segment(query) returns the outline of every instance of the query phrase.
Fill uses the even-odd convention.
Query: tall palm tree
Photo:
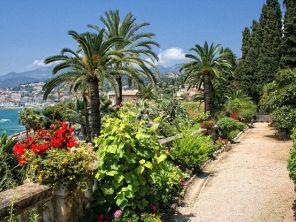
[[[203,46],[196,44],[195,47],[190,49],[190,51],[193,51],[193,54],[186,54],[186,57],[192,60],[192,61],[182,66],[181,71],[185,73],[185,82],[189,84],[189,87],[199,87],[200,89],[203,84],[204,92],[205,112],[210,112],[213,119],[214,115],[214,103],[213,99],[214,97],[213,86],[212,82],[213,78],[221,76],[222,72],[226,69],[230,69],[231,65],[229,61],[225,59],[227,51],[223,50],[223,49],[219,44],[217,45],[211,44],[210,46],[206,41]]]
[[[56,85],[64,83],[71,83],[79,81],[84,82],[88,88],[88,95],[90,108],[91,124],[91,134],[92,138],[98,136],[101,128],[100,107],[100,99],[99,84],[107,77],[112,82],[116,81],[112,77],[114,73],[114,62],[119,59],[122,53],[112,49],[116,43],[122,41],[120,38],[105,38],[105,30],[101,29],[97,34],[88,32],[80,34],[74,31],[69,31],[69,35],[75,40],[78,45],[78,52],[67,48],[62,50],[60,55],[48,57],[45,61],[46,64],[57,62],[53,70],[53,74],[59,74],[54,78],[52,79],[50,84],[46,85],[48,89],[53,89]]]
[[[132,67],[137,69],[135,75],[131,75],[131,73],[127,73],[127,76],[139,83],[143,83],[141,82],[139,77],[148,77],[152,83],[156,83],[156,79],[150,69],[147,68],[146,63],[152,67],[153,63],[142,59],[139,57],[144,56],[148,57],[150,61],[157,61],[158,59],[157,55],[152,51],[153,46],[159,47],[158,43],[152,40],[155,35],[152,33],[139,33],[139,30],[149,25],[149,23],[145,23],[137,24],[136,19],[132,13],[128,13],[122,20],[118,10],[113,11],[111,10],[106,12],[104,17],[100,17],[101,21],[106,28],[106,34],[110,37],[118,37],[124,40],[114,46],[116,50],[124,50],[124,54],[121,54],[125,57],[123,61],[119,61],[116,65],[118,67],[122,67],[127,66]],[[116,75],[116,79],[118,87],[118,93],[116,101],[116,104],[119,105],[122,103],[122,76],[118,72]],[[92,25],[88,26],[100,31],[99,27]]]

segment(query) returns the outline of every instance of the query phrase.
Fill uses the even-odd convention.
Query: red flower
[[[98,222],[110,222],[110,219],[108,218],[109,217],[103,214],[99,214],[98,217]]]
[[[43,153],[49,148],[50,144],[46,143],[42,143],[44,144],[37,144],[39,145],[33,144],[32,143],[31,149],[35,154],[39,153]]]
[[[69,125],[67,122],[63,122],[62,125],[63,128],[66,129],[70,126]]]
[[[36,137],[39,138],[45,137],[48,133],[48,131],[46,130],[41,130],[36,133]]]
[[[18,142],[18,144],[17,142],[13,148],[13,153],[16,155],[23,155],[25,152],[25,146],[22,144]]]
[[[49,148],[50,144],[46,143],[42,143],[44,144],[40,144],[39,143],[38,148],[41,154],[42,153],[43,153]]]
[[[35,140],[31,137],[30,136],[26,139],[28,140],[26,141],[29,145],[35,142]]]
[[[67,143],[67,147],[71,148],[74,147],[75,147],[76,143],[75,137],[74,139],[73,137],[69,139]]]
[[[72,133],[74,132],[74,128],[68,128],[69,133],[73,134]]]
[[[239,118],[238,117],[238,113],[236,112],[232,113],[234,114],[230,114],[230,118],[235,119]]]
[[[19,164],[21,165],[25,165],[27,163],[27,159],[21,156],[19,158],[18,156],[18,160],[17,158]]]
[[[39,148],[36,144],[32,144],[31,146],[31,150],[36,154],[39,153]]]
[[[52,138],[51,139],[51,140],[50,142],[51,146],[56,148],[61,146],[63,142],[63,140],[59,138],[58,139]]]
[[[56,136],[60,138],[62,138],[66,130],[65,128],[61,127],[56,131]]]

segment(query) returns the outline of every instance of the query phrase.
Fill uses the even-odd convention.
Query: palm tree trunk
[[[85,139],[87,143],[88,142],[91,142],[89,141],[88,141],[88,137],[86,127],[84,123],[81,124],[81,130],[84,141]]]
[[[120,106],[121,105],[123,100],[122,95],[122,79],[120,75],[119,74],[116,78],[116,79],[118,86],[118,96],[116,96],[116,106]]]
[[[100,107],[100,100],[99,87],[99,83],[97,78],[92,78],[88,80],[89,92],[91,116],[91,137],[93,138],[99,136],[101,127]]]
[[[204,92],[205,108],[205,112],[209,112],[212,118],[213,118],[214,114],[213,105],[213,97],[211,81],[211,75],[208,73],[204,75]]]
[[[84,93],[83,97],[84,109],[85,125],[86,137],[86,141],[89,142],[91,141],[91,132],[89,118],[88,105],[88,101],[86,96]]]

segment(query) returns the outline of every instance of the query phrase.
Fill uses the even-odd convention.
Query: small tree
[[[205,106],[205,112],[210,112],[211,116],[214,117],[214,99],[213,78],[221,76],[224,69],[231,69],[231,63],[225,59],[225,53],[226,53],[220,45],[215,45],[213,44],[209,45],[206,41],[203,46],[197,44],[194,48],[189,49],[195,53],[191,54],[186,54],[187,59],[188,58],[193,60],[185,65],[180,69],[186,74],[185,81],[191,87],[199,87],[200,89],[203,84]]]

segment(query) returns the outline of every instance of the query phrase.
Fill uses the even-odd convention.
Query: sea
[[[21,125],[19,121],[19,115],[20,109],[0,109],[0,137],[5,131],[8,135],[12,135],[25,130],[24,126]]]

